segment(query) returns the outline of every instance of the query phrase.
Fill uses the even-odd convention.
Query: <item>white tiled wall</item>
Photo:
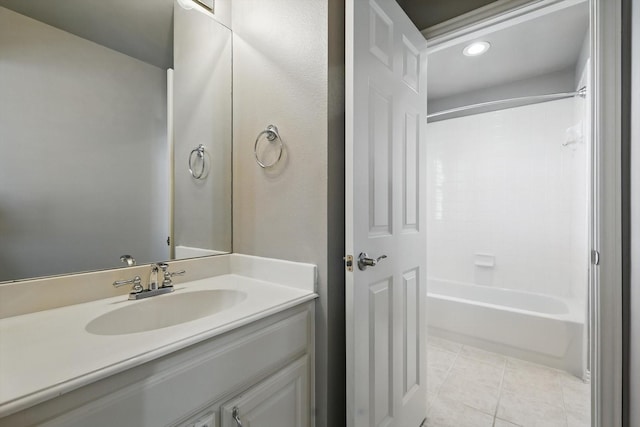
[[[576,124],[580,98],[548,102],[431,123],[428,127],[428,262],[429,276],[434,278],[523,290],[568,297],[583,297],[586,289],[587,236],[586,181],[587,171],[586,142],[563,147],[568,128]],[[495,260],[493,267],[475,265],[475,261],[485,261],[487,257],[481,255],[493,255]]]

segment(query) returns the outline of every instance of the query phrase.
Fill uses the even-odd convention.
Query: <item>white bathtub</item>
[[[431,334],[465,343],[473,346],[565,370],[582,378],[585,373],[585,309],[577,301],[520,291],[432,279],[428,279],[428,326]]]

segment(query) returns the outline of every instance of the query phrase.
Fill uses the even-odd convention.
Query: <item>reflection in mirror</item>
[[[208,15],[180,8],[173,0],[109,1],[61,0],[42,2],[0,0],[0,281],[4,281],[124,266],[119,257],[130,253],[139,264],[170,259],[230,252],[231,244],[231,31]],[[206,148],[194,166],[206,168],[200,180],[189,173],[189,153],[201,144]]]
[[[183,258],[229,252],[231,248],[231,154],[232,123],[231,112],[232,50],[231,31],[213,20],[207,15],[175,6],[174,25],[174,105],[175,173],[174,177],[175,195],[174,213],[175,233],[175,257]],[[197,151],[201,144],[203,148],[202,155]],[[193,174],[188,170],[191,162]]]

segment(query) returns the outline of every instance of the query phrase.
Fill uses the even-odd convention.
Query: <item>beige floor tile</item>
[[[478,411],[461,403],[444,399],[438,397],[434,403],[427,417],[426,427],[492,427],[493,423],[493,416]]]
[[[571,411],[579,413],[590,413],[590,390],[578,389],[568,386],[562,386],[563,397],[564,399],[564,404],[567,411]]]
[[[500,391],[500,387],[504,368],[482,362],[459,355],[440,389],[439,394],[443,398],[459,402],[491,415],[495,413]]]
[[[457,401],[487,414],[493,415],[496,409],[500,392],[500,388],[477,379],[471,379],[466,375],[454,374],[450,374],[441,387],[439,393],[439,397],[449,400]]]
[[[560,380],[561,384],[573,386],[590,389],[590,383],[586,382],[581,378],[579,378],[574,375],[564,371],[558,371],[558,377]]]
[[[457,354],[452,352],[440,349],[440,348],[429,346],[427,353],[427,392],[430,393],[436,394],[443,383],[449,371],[453,365],[457,357]]]
[[[517,359],[510,358],[473,347],[430,336],[428,350],[428,407],[427,427],[438,427],[590,427],[590,385],[580,379],[565,372]]]
[[[550,404],[543,401],[538,401],[525,398],[521,394],[503,390],[501,394],[496,415],[497,417],[520,425],[524,427],[567,427],[567,417],[563,407]]]
[[[590,427],[591,423],[591,385],[576,377],[566,373],[560,373],[559,378],[563,393],[564,403],[567,414],[567,419],[569,427]]]
[[[520,396],[528,400],[543,402],[555,406],[564,407],[564,398],[561,387],[557,384],[532,381],[523,380],[522,378],[514,376],[511,371],[505,371],[503,382],[503,390]]]
[[[427,413],[428,413],[431,407],[437,396],[437,394],[435,393],[427,392]]]
[[[522,427],[517,424],[512,423],[508,421],[503,420],[496,418],[494,422],[494,426],[492,427]]]
[[[565,373],[560,373],[559,378],[563,394],[565,409],[576,414],[590,414],[591,402],[591,386],[580,379]]]
[[[576,412],[567,410],[567,417],[568,427],[591,427],[590,412],[585,413],[581,412]]]
[[[429,335],[426,343],[430,346],[455,353],[459,353],[463,345],[459,343],[441,338]]]
[[[519,359],[508,357],[506,359],[506,369],[512,369],[519,370],[527,372],[531,372],[541,376],[548,377],[558,378],[558,375],[561,371],[542,365]]]
[[[564,406],[563,392],[558,375],[558,371],[538,365],[507,359],[503,382],[503,390],[511,392],[520,396],[528,400],[542,401],[557,406]]]
[[[502,355],[495,353],[490,352],[470,346],[464,345],[460,351],[460,355],[480,361],[486,363],[496,366],[503,367],[506,361],[506,357]]]
[[[451,373],[466,375],[473,381],[481,381],[493,387],[500,387],[504,371],[504,366],[498,366],[486,363],[460,355],[459,355],[454,364],[451,370]]]

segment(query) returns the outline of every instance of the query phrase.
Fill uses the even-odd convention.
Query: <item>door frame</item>
[[[623,284],[622,179],[622,68],[622,0],[501,0],[422,31],[428,42],[428,53],[434,52],[465,40],[472,40],[490,27],[499,28],[513,25],[539,13],[545,13],[552,9],[588,1],[590,10],[591,73],[592,111],[592,181],[591,186],[593,235],[591,239],[591,249],[600,252],[599,266],[591,265],[594,286],[591,290],[594,310],[590,313],[591,329],[591,363],[592,427],[622,427],[623,375]]]

